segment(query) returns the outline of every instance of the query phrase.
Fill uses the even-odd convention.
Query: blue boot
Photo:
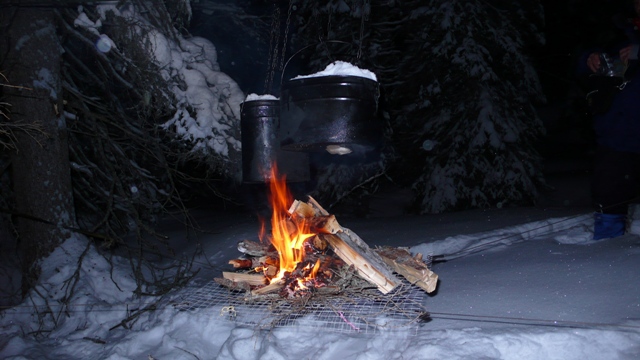
[[[612,238],[623,235],[625,233],[626,221],[626,215],[622,214],[616,214],[594,213],[594,235],[593,239],[596,240],[608,238]]]

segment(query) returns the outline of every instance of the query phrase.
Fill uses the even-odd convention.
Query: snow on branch
[[[172,104],[163,104],[172,110],[172,117],[160,126],[173,133],[195,152],[212,153],[228,159],[230,150],[239,151],[241,146],[239,135],[240,103],[244,100],[244,95],[236,82],[220,70],[215,46],[209,40],[199,37],[185,38],[174,31],[170,33],[154,26],[142,16],[135,6],[127,6],[118,8],[114,5],[101,5],[96,7],[94,19],[81,7],[74,25],[84,29],[96,36],[96,47],[101,51],[106,52],[118,49],[119,44],[105,33],[102,25],[109,15],[125,19],[132,29],[129,40],[139,40],[149,58],[160,70],[160,75],[165,81],[164,88],[155,90],[163,94],[162,98],[170,100]]]

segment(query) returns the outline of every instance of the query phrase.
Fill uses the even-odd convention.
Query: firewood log
[[[371,249],[368,246],[364,247],[357,244],[348,236],[343,232],[336,234],[320,234],[329,244],[333,250],[346,264],[354,266],[359,276],[376,286],[381,293],[387,294],[400,284],[400,280],[394,275],[383,260]]]
[[[214,278],[214,282],[215,282],[231,290],[244,291],[250,291],[251,287],[248,283],[242,281],[238,282],[223,278]]]
[[[248,269],[253,267],[253,260],[251,259],[233,259],[228,261],[228,263],[237,269]]]
[[[327,213],[322,213],[323,209],[322,208],[318,209],[311,205],[295,199],[289,210],[289,214],[294,214],[302,218],[306,219],[309,223],[311,230],[315,232],[334,234],[341,230],[340,225],[334,215],[331,215]]]
[[[268,281],[263,274],[251,274],[241,273],[227,272],[223,272],[223,278],[231,281],[238,282],[244,282],[252,286],[266,285]]]
[[[391,270],[378,254],[373,251],[359,236],[348,229],[341,227],[333,215],[329,214],[316,200],[309,196],[308,202],[304,203],[297,200],[292,205],[289,210],[290,213],[295,213],[308,219],[310,217],[314,218],[318,217],[321,219],[317,223],[320,227],[318,237],[326,241],[337,255],[346,263],[354,266],[360,276],[374,285],[376,285],[381,292],[385,294],[394,289],[401,282],[398,278],[394,276]]]
[[[436,289],[438,280],[438,275],[432,272],[422,260],[422,255],[416,256],[412,256],[408,249],[402,248],[383,247],[375,250],[383,260],[399,274],[406,278],[410,282],[430,293]]]
[[[270,245],[268,244],[262,244],[262,243],[249,240],[244,240],[239,242],[237,247],[240,252],[252,256],[262,256],[266,255],[269,251]]]
[[[274,265],[269,265],[265,267],[263,271],[265,276],[269,278],[273,278],[277,276],[279,271],[280,270],[278,266]]]
[[[311,240],[311,243],[314,248],[319,251],[324,251],[327,249],[328,245],[328,243],[322,238],[318,236],[314,236]]]
[[[278,266],[279,261],[278,257],[277,252],[273,252],[273,254],[257,257],[253,257],[246,259],[231,259],[228,263],[237,269],[248,269],[262,267],[266,267],[270,265]]]
[[[262,295],[271,293],[279,291],[284,285],[283,281],[279,280],[271,283],[265,286],[251,291],[252,295]]]

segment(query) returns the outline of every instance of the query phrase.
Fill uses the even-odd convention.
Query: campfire
[[[412,255],[407,248],[383,247],[372,249],[354,232],[341,226],[334,215],[330,214],[310,196],[307,202],[293,199],[286,185],[285,177],[279,175],[274,164],[269,178],[270,194],[269,199],[272,210],[269,234],[263,221],[258,237],[259,241],[245,240],[238,243],[238,250],[244,255],[228,262],[236,271],[223,273],[223,278],[215,278],[216,282],[230,289],[248,292],[251,297],[276,296],[289,299],[342,293],[351,288],[376,288],[385,295],[401,284],[400,275],[427,292],[433,292],[437,285],[437,275],[430,270],[420,254]]]

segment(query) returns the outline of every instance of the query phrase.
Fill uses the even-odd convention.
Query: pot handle
[[[316,46],[322,43],[338,43],[350,45],[351,45],[353,48],[354,44],[344,41],[338,40],[324,40],[324,41],[311,44],[308,45],[300,49],[290,56],[286,62],[285,63],[282,69],[280,86],[282,87],[285,71],[290,61],[296,56],[305,50],[311,47]]]

